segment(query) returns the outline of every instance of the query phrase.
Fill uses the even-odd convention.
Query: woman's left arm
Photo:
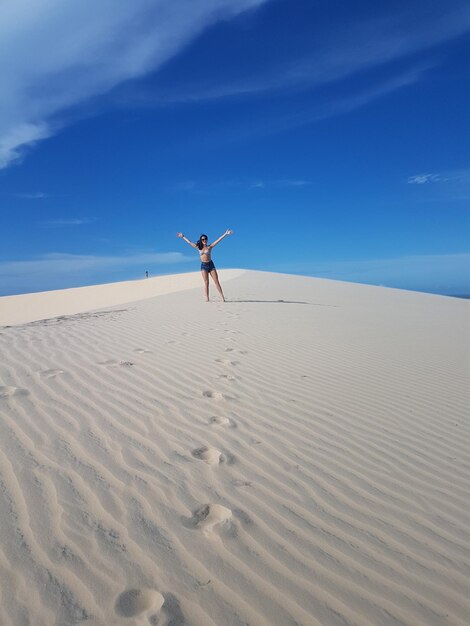
[[[222,241],[226,236],[233,234],[233,231],[231,230],[226,230],[226,232],[208,247],[212,248]]]

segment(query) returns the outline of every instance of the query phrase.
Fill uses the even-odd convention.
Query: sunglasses
[[[201,241],[207,241],[207,237],[203,237],[202,236]]]

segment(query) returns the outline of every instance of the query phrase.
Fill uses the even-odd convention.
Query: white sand
[[[101,308],[133,302],[151,297],[173,293],[197,287],[201,282],[200,271],[183,274],[162,276],[146,279],[97,285],[92,286],[12,296],[0,297],[0,326],[20,324],[55,317],[79,313]],[[221,280],[228,280],[242,274],[244,270],[219,270]]]
[[[463,625],[469,622],[469,343],[469,302],[458,299],[279,274],[237,271],[221,273],[228,303],[204,303],[198,273],[122,284],[118,294],[112,285],[0,299],[0,324],[0,349],[0,623],[5,626],[91,624],[228,625]],[[23,324],[52,315],[56,318]]]

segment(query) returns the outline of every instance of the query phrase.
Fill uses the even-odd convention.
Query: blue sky
[[[152,275],[194,271],[200,266],[193,250],[174,236],[179,229],[194,241],[202,231],[214,239],[229,227],[236,232],[214,251],[215,265],[300,274],[450,294],[470,294],[470,4],[460,0],[419,0],[383,2],[319,0],[104,0],[7,0],[0,6],[0,93],[0,211],[2,230],[0,253],[0,296],[142,277],[146,269]]]

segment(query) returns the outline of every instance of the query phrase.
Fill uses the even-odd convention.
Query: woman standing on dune
[[[199,240],[195,243],[192,242],[181,233],[177,233],[177,236],[182,239],[194,248],[199,250],[199,252],[201,263],[201,272],[204,283],[204,289],[206,301],[209,302],[209,274],[210,274],[220,295],[223,302],[225,302],[224,295],[218,277],[217,271],[213,262],[211,259],[211,250],[227,236],[232,234],[233,230],[226,230],[226,232],[213,243],[209,244],[207,235],[201,233]]]

